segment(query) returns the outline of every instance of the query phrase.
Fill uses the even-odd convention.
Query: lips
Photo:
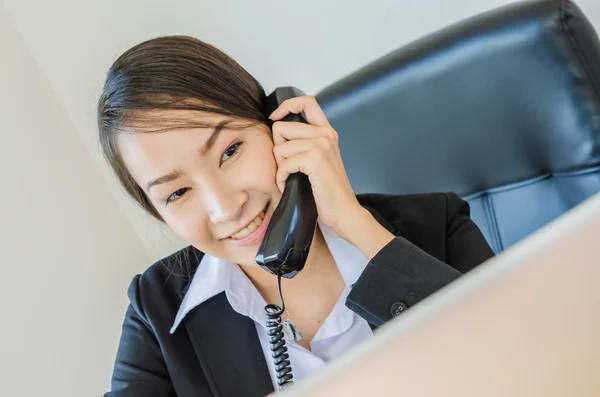
[[[250,246],[261,242],[271,218],[273,212],[271,207],[268,203],[265,211],[264,209],[250,224],[254,223],[256,227],[249,225],[234,235],[224,239],[229,243],[238,246]],[[260,221],[258,226],[256,226],[257,217]]]
[[[265,207],[258,216],[256,216],[254,220],[251,222],[245,227],[236,233],[230,236],[230,238],[236,239],[240,239],[245,237],[252,233],[256,228],[260,226],[264,217],[267,207]]]

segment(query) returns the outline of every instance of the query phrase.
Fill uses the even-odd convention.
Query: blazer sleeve
[[[351,290],[346,302],[347,306],[372,324],[378,326],[412,306],[494,255],[490,247],[477,226],[470,218],[470,208],[468,203],[453,193],[446,193],[446,228],[445,232],[446,262],[438,260],[403,237],[397,236],[373,257]]]
[[[111,387],[112,391],[106,393],[104,397],[176,397],[175,393],[157,340],[145,316],[138,294],[138,282],[140,275],[134,278],[129,289],[128,294],[131,302],[126,313],[112,378]]]

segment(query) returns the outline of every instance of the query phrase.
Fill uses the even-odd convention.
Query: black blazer
[[[133,397],[264,396],[274,389],[253,321],[232,310],[223,292],[194,308],[185,318],[174,334],[168,333],[203,253],[190,246],[156,263],[141,275],[134,277],[128,292],[131,303],[126,313],[112,380],[112,390],[105,397]],[[363,194],[357,196],[362,206],[368,209],[379,222],[397,237],[375,255],[352,288],[346,302],[347,306],[369,322],[374,329],[492,256],[492,251],[476,225],[470,219],[469,204],[452,193],[442,194],[402,195]]]

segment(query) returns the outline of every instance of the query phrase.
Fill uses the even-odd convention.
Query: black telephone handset
[[[317,222],[317,210],[310,183],[306,174],[300,172],[289,175],[281,199],[273,214],[255,259],[261,267],[275,275],[279,274],[286,278],[292,278],[304,267],[311,245]],[[279,87],[266,98],[265,110],[268,116],[286,99],[304,95],[302,91],[294,87]],[[308,123],[301,114],[295,114],[291,113],[281,120]]]
[[[286,309],[281,290],[281,277],[292,278],[302,270],[306,262],[316,228],[318,216],[310,182],[305,174],[299,172],[289,175],[286,181],[282,197],[272,216],[255,259],[258,265],[277,277],[281,306],[273,304],[266,304],[264,311],[267,318],[266,324],[278,385],[280,390],[293,383],[292,371],[283,331],[285,326],[286,331],[293,340],[301,339],[301,335],[289,318],[282,327],[281,316]],[[268,116],[285,100],[305,94],[295,87],[279,87],[266,98],[265,111]],[[307,122],[301,114],[289,114],[281,121]]]

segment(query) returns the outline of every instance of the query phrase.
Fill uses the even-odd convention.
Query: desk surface
[[[283,396],[457,396],[525,396],[530,397],[579,396],[600,396],[600,195],[596,195],[516,245],[446,287],[380,328],[375,336],[330,364],[325,370],[303,380],[284,392]]]

